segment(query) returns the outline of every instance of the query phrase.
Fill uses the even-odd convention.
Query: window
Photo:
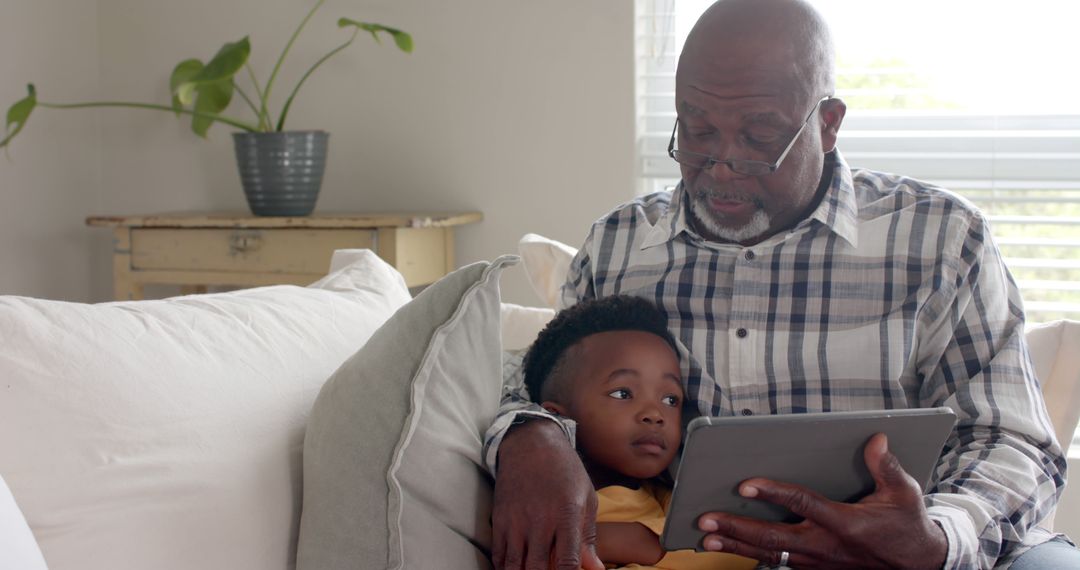
[[[1075,72],[1080,49],[1080,35],[1073,29],[1080,16],[1080,3],[1073,0],[1031,0],[1021,5],[1006,0],[818,0],[813,2],[831,24],[838,53],[837,95],[849,104],[838,147],[852,166],[902,173],[940,185],[967,197],[987,213],[1005,260],[1021,289],[1031,323],[1060,318],[1080,319],[1080,73]],[[684,38],[710,0],[638,0],[636,39],[638,106],[638,176],[641,193],[673,186],[679,178],[677,166],[665,153],[674,118],[674,68]]]

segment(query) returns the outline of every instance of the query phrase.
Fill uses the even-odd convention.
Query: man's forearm
[[[566,436],[566,432],[554,417],[550,419],[534,416],[528,416],[521,421],[515,422],[508,427],[496,452],[496,468],[501,460],[504,450],[511,450],[518,453],[528,453],[537,447],[542,447],[563,445],[573,447]]]
[[[1050,473],[1033,470],[1027,458],[1004,441],[991,448],[979,441],[959,449],[958,457],[945,459],[958,465],[957,472],[977,474],[963,479],[961,485],[951,476],[937,484],[936,491],[926,497],[928,513],[944,530],[949,540],[949,552],[946,568],[958,568],[993,565],[999,552],[1008,552],[1023,542],[1025,536],[1054,503],[1058,478]],[[1043,468],[1048,471],[1053,468],[1054,462],[1047,461]],[[1022,443],[1013,441],[1012,445],[1023,447]],[[993,544],[997,549],[985,548]]]
[[[493,562],[496,568],[520,568],[523,561],[527,567],[545,567],[552,556],[566,565],[602,570],[603,566],[594,551],[597,498],[596,493],[575,449],[558,422],[542,419],[536,419],[509,427],[494,459],[500,464],[493,495],[492,516]]]
[[[992,567],[999,558],[1025,542],[1027,534],[1052,510],[1064,482],[1065,458],[1054,440],[1037,381],[1031,373],[1021,311],[1022,300],[981,215],[956,220],[966,239],[950,243],[943,255],[951,260],[942,281],[956,286],[937,289],[922,314],[927,320],[919,324],[918,359],[924,380],[920,388],[920,407],[949,406],[958,414],[958,423],[934,474],[934,490],[926,498],[928,513],[942,526],[949,540],[948,567]]]

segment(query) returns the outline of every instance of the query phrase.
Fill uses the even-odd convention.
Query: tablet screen
[[[888,436],[890,451],[897,456],[905,470],[926,489],[944,444],[955,423],[955,414],[948,408],[818,413],[746,417],[700,417],[690,422],[662,540],[667,550],[698,548],[705,533],[697,529],[697,519],[706,512],[724,512],[773,521],[795,522],[799,519],[782,507],[762,501],[740,497],[737,486],[746,479],[760,477],[805,486],[835,501],[853,502],[874,491],[874,482],[863,461],[863,448],[872,435],[882,432]]]

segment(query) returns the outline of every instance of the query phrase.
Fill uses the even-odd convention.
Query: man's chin
[[[721,220],[719,215],[707,210],[701,202],[694,201],[691,208],[691,217],[695,228],[705,237],[716,240],[730,242],[741,243],[765,238],[770,228],[770,218],[762,209],[755,210],[746,222],[735,226],[731,225],[729,220]]]

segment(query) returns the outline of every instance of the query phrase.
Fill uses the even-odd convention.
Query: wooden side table
[[[184,293],[205,292],[208,285],[255,286],[278,284],[306,285],[325,275],[334,249],[369,248],[400,271],[409,287],[429,284],[454,269],[454,227],[480,221],[483,215],[478,212],[445,214],[321,214],[304,217],[258,217],[242,214],[220,213],[176,213],[124,216],[91,216],[86,219],[87,226],[114,227],[114,295],[117,300],[142,299],[145,284],[179,284]]]

